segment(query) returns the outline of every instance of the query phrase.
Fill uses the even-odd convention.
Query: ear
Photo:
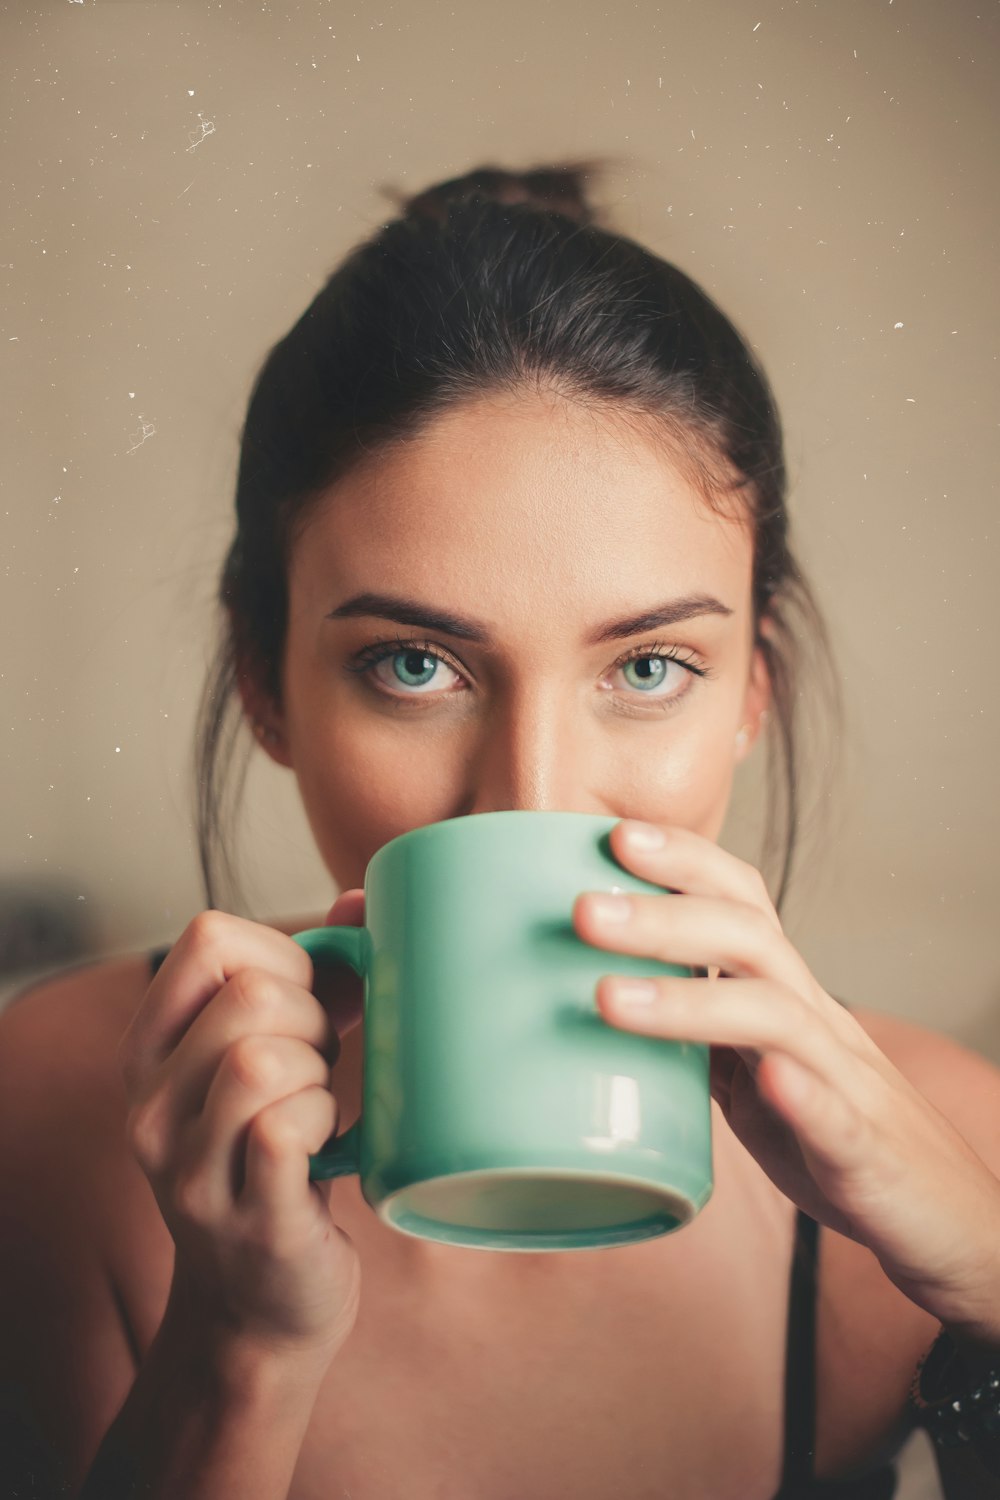
[[[287,742],[283,717],[280,707],[263,685],[260,671],[244,659],[237,667],[236,683],[244,713],[256,741],[275,763],[286,768],[292,768],[292,761]]]
[[[753,650],[743,704],[741,723],[736,738],[736,761],[740,762],[747,758],[765,723],[772,699],[771,685],[764,648],[758,643]]]

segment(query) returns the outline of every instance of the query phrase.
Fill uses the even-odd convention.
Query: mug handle
[[[366,979],[370,949],[370,939],[366,927],[330,926],[305,930],[293,935],[295,941],[316,961],[340,960],[353,969],[362,979]],[[327,1179],[343,1175],[357,1175],[360,1171],[360,1136],[361,1118],[342,1135],[331,1137],[317,1153],[309,1156],[309,1180]]]

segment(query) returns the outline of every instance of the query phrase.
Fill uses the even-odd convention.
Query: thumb
[[[351,888],[339,894],[336,900],[325,918],[324,925],[354,926],[358,927],[364,925],[365,900],[363,888]]]

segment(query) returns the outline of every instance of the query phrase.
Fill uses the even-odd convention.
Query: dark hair
[[[347,255],[288,334],[272,348],[254,384],[243,434],[236,492],[237,531],[224,565],[220,593],[227,628],[202,696],[196,759],[199,847],[208,900],[219,901],[219,874],[233,881],[233,860],[225,837],[242,792],[251,747],[247,744],[234,781],[225,777],[240,739],[239,675],[246,670],[280,704],[289,547],[309,507],[368,454],[405,439],[452,405],[488,391],[546,387],[662,434],[674,455],[693,465],[709,503],[741,507],[754,535],[753,606],[758,637],[772,680],[774,733],[769,733],[767,859],[779,855],[778,902],[787,888],[801,812],[796,714],[801,653],[812,644],[819,667],[831,666],[824,628],[812,594],[789,549],[781,425],[766,378],[739,333],[705,293],[681,270],[603,224],[583,186],[602,164],[577,162],[515,173],[487,166],[409,197],[381,189],[402,212]]]

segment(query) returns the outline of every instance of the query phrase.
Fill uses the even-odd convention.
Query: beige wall
[[[1000,1056],[1000,947],[997,943],[998,535],[994,521],[997,385],[995,141],[998,11],[966,0],[755,0],[609,6],[571,1],[494,4],[199,4],[192,0],[11,0],[0,22],[9,122],[5,163],[13,212],[4,248],[3,387],[3,830],[0,881],[61,880],[84,899],[103,949],[169,939],[199,907],[185,760],[207,640],[215,572],[226,541],[241,413],[256,365],[339,257],[389,211],[374,186],[387,181],[412,190],[487,161],[518,166],[567,155],[626,152],[631,162],[605,190],[621,226],[693,273],[740,323],[762,355],[785,413],[797,535],[831,619],[850,711],[846,773],[789,915],[790,930],[829,987],[842,995],[935,1023]],[[332,899],[288,784],[264,766],[251,779],[245,859],[259,912],[306,910]],[[736,810],[729,838],[750,848],[751,814]]]

